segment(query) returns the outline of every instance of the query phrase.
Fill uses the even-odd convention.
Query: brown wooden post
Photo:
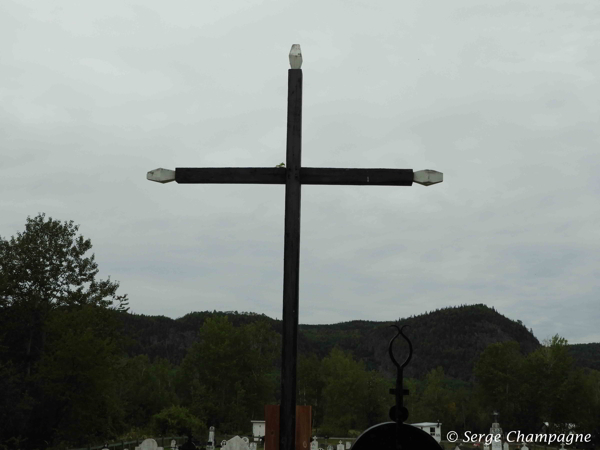
[[[296,416],[296,450],[309,450],[312,431],[312,406],[298,406],[296,407],[297,418]]]
[[[300,176],[301,162],[302,87],[302,69],[288,69],[288,108],[287,131],[285,212],[283,291],[283,308],[281,396],[279,450],[294,450],[296,416],[296,384],[298,309],[299,301],[300,218],[301,188]]]
[[[280,409],[279,405],[265,405],[265,427],[264,450],[279,450],[279,439],[280,421],[279,423],[280,415]]]
[[[306,450],[310,448],[310,439],[312,432],[312,406],[307,406],[297,405],[296,410],[295,437],[293,447],[294,450]],[[265,450],[280,450],[280,445],[279,433],[280,431],[280,405],[265,405],[265,438],[264,442]]]

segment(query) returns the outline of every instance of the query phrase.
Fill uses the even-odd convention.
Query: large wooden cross
[[[148,172],[146,179],[162,183],[173,181],[182,184],[211,183],[285,184],[285,228],[284,249],[282,369],[281,374],[280,443],[279,450],[294,450],[296,416],[296,377],[298,314],[301,185],[334,185],[411,186],[414,182],[426,186],[442,182],[444,174],[431,170],[415,171],[408,169],[314,168],[301,166],[302,83],[302,57],[299,45],[294,44],[289,55],[291,67],[288,72],[288,99],[286,161],[285,167],[253,168],[176,168],[175,171],[161,168]]]

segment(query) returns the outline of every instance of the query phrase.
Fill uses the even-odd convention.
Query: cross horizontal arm
[[[175,179],[176,183],[191,184],[209,183],[230,184],[285,184],[286,168],[176,168],[175,173]]]
[[[315,168],[307,167],[300,170],[300,178],[301,184],[318,185],[377,185],[400,186],[411,186],[413,182],[413,169],[383,169],[379,168],[375,169],[367,168]]]
[[[340,168],[317,168],[305,167],[300,169],[300,184],[315,185],[381,185],[412,186],[414,175],[413,169],[372,169],[352,168],[348,169]],[[215,183],[268,184],[286,184],[286,168],[176,168],[175,173],[175,182],[186,184]]]

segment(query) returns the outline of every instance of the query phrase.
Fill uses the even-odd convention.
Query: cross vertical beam
[[[285,210],[284,263],[283,277],[282,354],[281,391],[279,450],[295,450],[296,404],[297,337],[299,314],[299,269],[300,247],[301,191],[300,171],[301,167],[302,86],[302,70],[298,68],[288,70],[288,101],[287,124]]]

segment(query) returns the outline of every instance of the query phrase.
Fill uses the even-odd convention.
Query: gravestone
[[[508,442],[505,441],[503,444],[503,450],[509,450],[509,446]]]
[[[524,442],[521,448],[521,450],[529,450],[529,449],[525,443]]]
[[[255,442],[253,442],[249,444],[249,449],[252,450],[257,450],[257,443]]]
[[[490,450],[490,448],[489,444],[485,443],[483,447],[483,450]]]
[[[318,443],[316,436],[313,436],[313,440],[310,445],[310,450],[319,450]]]
[[[333,446],[332,445],[328,445],[327,448],[327,450],[333,450]]]
[[[171,440],[170,446],[171,450],[177,450],[177,447],[176,440]]]
[[[247,437],[241,438],[239,436],[235,436],[226,442],[224,446],[223,444],[221,450],[249,450],[249,441]]]
[[[163,447],[158,447],[158,446],[157,442],[153,439],[145,439],[140,445],[139,447],[135,447],[135,450],[163,450]]]
[[[503,450],[502,445],[502,429],[500,426],[497,418],[499,414],[497,412],[493,412],[494,420],[490,429],[490,433],[493,437],[491,448],[493,450]]]
[[[345,450],[341,440],[339,440],[339,442],[337,446],[336,450]]]
[[[196,450],[196,446],[193,442],[193,438],[191,434],[188,434],[187,439],[187,440],[180,448],[180,450]]]
[[[351,447],[351,443],[350,441],[346,441],[346,450],[349,450]]]
[[[211,449],[214,449],[215,437],[214,438],[215,432],[215,427],[213,426],[212,425],[209,429],[208,443],[208,447]]]

